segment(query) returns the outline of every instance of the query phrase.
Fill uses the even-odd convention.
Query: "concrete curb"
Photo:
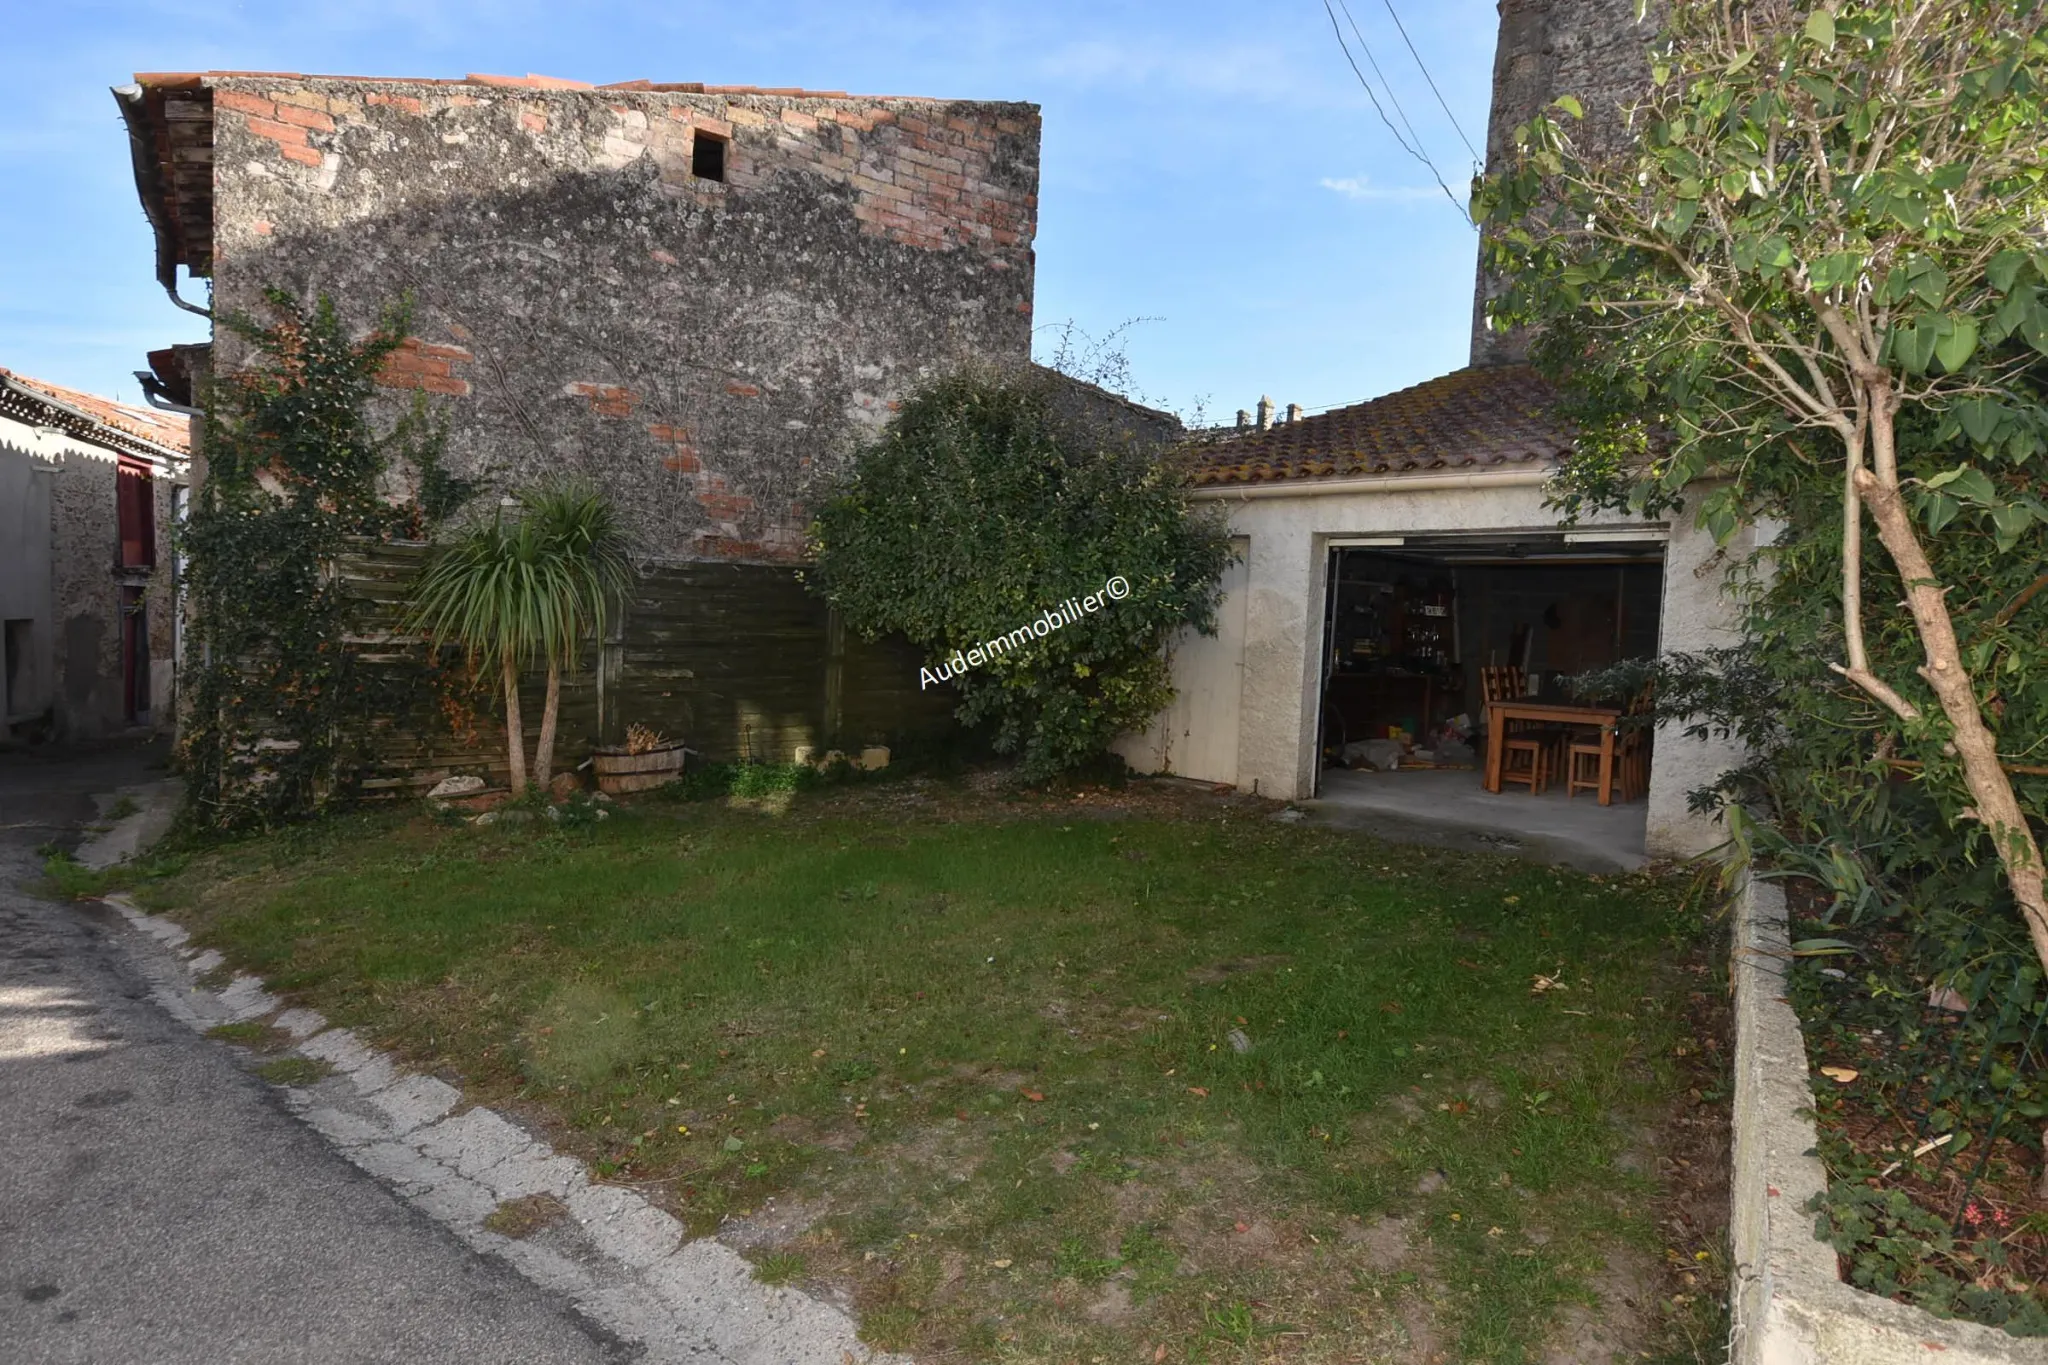
[[[182,781],[174,777],[125,787],[93,798],[103,818],[123,796],[132,802],[136,810],[83,840],[73,856],[86,868],[97,871],[132,858],[162,837],[172,825],[184,790]]]
[[[582,1166],[487,1107],[462,1108],[461,1091],[435,1078],[406,1072],[392,1059],[309,1010],[284,1008],[256,977],[239,974],[220,990],[203,989],[195,978],[221,967],[220,954],[193,950],[183,927],[144,912],[122,895],[103,898],[139,936],[126,946],[164,1009],[198,1032],[226,1023],[265,1020],[294,1040],[289,1052],[330,1065],[334,1073],[307,1087],[282,1087],[285,1104],[350,1160],[480,1253],[497,1256],[540,1287],[566,1297],[601,1329],[645,1349],[641,1361],[692,1365],[910,1365],[906,1358],[871,1352],[857,1340],[855,1322],[844,1310],[794,1289],[763,1286],[744,1257],[713,1239],[685,1241],[683,1225],[627,1188],[593,1183]],[[565,1204],[570,1216],[520,1240],[492,1232],[483,1225],[502,1201],[548,1194]]]
[[[1731,1225],[1735,1266],[1731,1295],[1733,1365],[1814,1365],[1818,1362],[1851,1361],[1872,1365],[1939,1360],[1945,1365],[2008,1365],[2015,1362],[2048,1362],[2048,1341],[2018,1338],[1986,1326],[1949,1320],[1857,1289],[1839,1279],[1834,1250],[1814,1236],[1814,1216],[1804,1206],[1826,1186],[1825,1172],[1818,1156],[1807,1058],[1797,1017],[1785,997],[1784,978],[1792,960],[1782,888],[1745,876],[1736,898],[1734,942],[1736,1041]]]

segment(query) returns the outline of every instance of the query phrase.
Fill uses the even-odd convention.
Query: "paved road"
[[[119,920],[36,898],[21,888],[40,871],[35,849],[92,817],[89,793],[154,777],[141,751],[113,749],[57,756],[0,753],[0,1359],[12,1364],[160,1365],[289,1362],[602,1362],[630,1357],[540,1290],[408,1209],[287,1114],[225,1047],[196,1036],[158,1009],[119,949]]]

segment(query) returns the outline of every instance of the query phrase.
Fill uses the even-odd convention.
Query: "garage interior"
[[[1665,548],[1654,531],[1587,529],[1540,533],[1373,537],[1332,543],[1328,568],[1320,712],[1319,801],[1491,832],[1495,839],[1560,839],[1585,846],[1560,860],[1620,868],[1641,865],[1645,808],[1641,801],[1602,807],[1584,791],[1573,800],[1561,781],[1540,794],[1523,787],[1490,794],[1482,789],[1486,737],[1482,667],[1520,668],[1527,700],[1575,705],[1626,702],[1573,695],[1565,680],[1628,659],[1651,659],[1658,651]]]

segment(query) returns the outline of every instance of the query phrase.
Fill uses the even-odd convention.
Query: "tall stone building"
[[[1635,0],[1498,0],[1499,24],[1487,145],[1487,174],[1502,172],[1512,163],[1515,130],[1565,94],[1578,98],[1586,114],[1574,131],[1582,146],[1596,152],[1618,146],[1626,132],[1624,110],[1650,87],[1645,49],[1655,33],[1655,11],[1641,24],[1635,20]],[[1515,363],[1526,358],[1528,339],[1524,333],[1497,333],[1487,327],[1484,309],[1492,288],[1482,265],[1476,279],[1471,351],[1472,365]]]
[[[379,418],[388,425],[423,393],[450,423],[446,466],[494,497],[564,473],[586,476],[608,491],[647,565],[620,629],[565,691],[563,740],[616,739],[631,721],[683,738],[706,757],[786,760],[799,745],[859,746],[949,725],[950,700],[916,691],[917,663],[901,647],[850,640],[795,575],[816,494],[924,377],[968,359],[1022,365],[1030,355],[1040,123],[1036,105],[638,81],[602,87],[532,76],[421,80],[210,72],[142,75],[114,92],[129,131],[138,193],[156,236],[156,276],[178,302],[179,271],[208,280],[215,324],[211,355],[182,355],[189,369],[226,373],[249,362],[245,343],[220,323],[237,312],[261,320],[264,289],[332,296],[350,325],[366,330],[389,302],[411,298],[411,336],[383,371]],[[414,756],[394,784],[498,764],[485,744],[471,754]],[[199,422],[195,472],[204,479],[205,422]]]
[[[793,561],[801,550],[807,493],[923,374],[967,356],[1022,364],[1029,357],[1040,121],[1033,105],[641,82],[598,88],[539,77],[431,81],[206,73],[144,75],[116,93],[133,138],[138,189],[157,235],[159,279],[172,288],[178,266],[210,280],[214,313],[260,316],[264,288],[333,295],[356,326],[369,326],[384,303],[411,296],[414,338],[386,372],[394,414],[415,389],[437,396],[451,420],[450,467],[500,489],[575,470],[607,486],[651,556]],[[228,370],[244,362],[240,340],[217,326],[212,364]]]

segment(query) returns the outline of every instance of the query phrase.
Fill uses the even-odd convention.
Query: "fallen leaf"
[[[956,1110],[956,1119],[960,1121],[965,1122],[970,1120],[970,1116],[966,1110]]]
[[[1249,1231],[1249,1225],[1241,1221],[1234,1222],[1234,1230],[1241,1234]]]
[[[1820,1068],[1822,1074],[1838,1083],[1847,1084],[1856,1080],[1860,1074],[1856,1069],[1838,1066],[1824,1066]]]
[[[1013,1264],[1012,1260],[1007,1258],[991,1260],[988,1264],[992,1267],[999,1269],[1007,1269]]]
[[[1208,1088],[1191,1086],[1187,1088],[1188,1093],[1205,1098],[1210,1094]]]
[[[1167,1347],[1163,1342],[1155,1350],[1152,1357],[1155,1365],[1165,1361],[1167,1353]]]
[[[1043,1102],[1045,1096],[1040,1092],[1026,1089],[1019,1092],[1027,1101],[1034,1102]]]
[[[826,1054],[826,1050],[821,1047],[813,1051],[811,1055],[814,1059],[822,1059]]]

